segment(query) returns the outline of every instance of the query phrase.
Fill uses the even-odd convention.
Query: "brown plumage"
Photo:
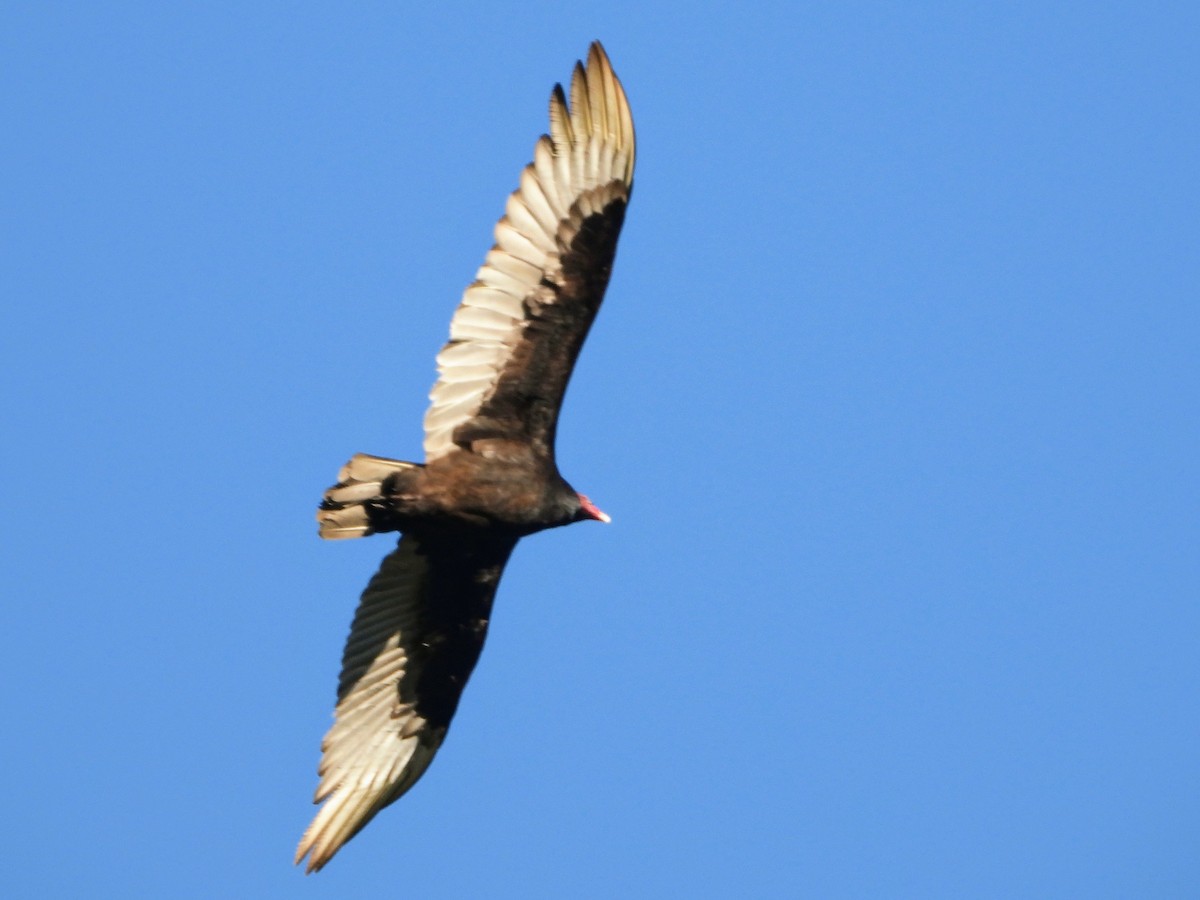
[[[295,861],[308,857],[307,871],[317,871],[381,809],[398,799],[420,778],[439,748],[483,645],[498,580],[518,539],[535,532],[588,519],[608,521],[608,517],[570,487],[557,470],[554,449],[559,409],[577,356],[603,298],[632,185],[635,148],[633,124],[625,94],[600,44],[592,43],[586,67],[576,63],[568,98],[557,85],[550,99],[550,135],[541,137],[496,229],[496,242],[451,320],[451,339],[438,356],[439,375],[425,420],[424,465],[359,454],[344,466],[317,513],[322,538],[348,538],[395,530],[404,534],[363,593],[344,653],[334,722],[323,742],[316,802],[323,804],[300,842]]]

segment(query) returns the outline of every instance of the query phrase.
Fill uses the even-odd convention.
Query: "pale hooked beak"
[[[592,519],[605,523],[611,523],[611,517],[602,511],[591,502],[589,498],[584,495],[578,494],[581,508]]]

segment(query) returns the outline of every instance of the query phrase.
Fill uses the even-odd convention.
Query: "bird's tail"
[[[320,537],[328,539],[340,539],[367,536],[381,530],[394,530],[379,527],[385,497],[395,492],[399,482],[408,474],[417,472],[423,467],[419,464],[357,453],[339,472],[338,483],[326,491],[317,513]]]

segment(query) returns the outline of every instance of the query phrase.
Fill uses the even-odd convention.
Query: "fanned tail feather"
[[[384,483],[391,477],[421,468],[419,464],[357,453],[339,472],[338,483],[326,491],[317,513],[320,537],[327,539],[343,539],[361,537],[377,533],[370,514],[371,502],[384,500]]]

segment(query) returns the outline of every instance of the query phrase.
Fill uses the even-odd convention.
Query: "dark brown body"
[[[484,456],[471,452],[455,452],[425,465],[399,472],[383,481],[380,499],[367,504],[373,532],[402,531],[418,534],[430,529],[461,527],[491,529],[506,536],[517,538],[580,520],[580,505],[577,493],[561,477],[551,461],[533,455],[528,446],[507,442],[503,453]]]

